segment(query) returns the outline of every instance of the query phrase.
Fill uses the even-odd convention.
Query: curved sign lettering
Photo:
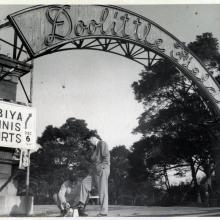
[[[146,18],[121,8],[113,6],[93,5],[55,5],[49,6],[44,5],[30,8],[20,11],[8,16],[8,19],[16,30],[27,49],[32,59],[35,58],[56,47],[63,44],[76,41],[81,39],[92,38],[111,38],[131,42],[140,46],[148,49],[163,57],[168,59],[180,68],[186,76],[195,82],[205,97],[209,99],[218,115],[220,115],[220,93],[219,86],[204,66],[180,41],[158,25]]]

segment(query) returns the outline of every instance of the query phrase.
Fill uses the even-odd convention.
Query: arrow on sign
[[[30,113],[27,118],[25,122],[25,129],[27,129],[27,124],[29,120],[32,116],[32,113]]]

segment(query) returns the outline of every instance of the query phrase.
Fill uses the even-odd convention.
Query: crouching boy
[[[82,180],[77,180],[77,179],[74,174],[70,174],[69,179],[62,184],[58,193],[54,194],[53,197],[54,200],[60,210],[62,216],[66,216],[71,208],[76,209],[78,209],[79,215],[80,216],[88,216],[86,212],[85,213],[85,208],[88,196],[89,191],[91,191],[91,180],[92,182],[91,176],[88,176]]]

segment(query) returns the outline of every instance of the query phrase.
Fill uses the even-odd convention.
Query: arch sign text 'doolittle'
[[[215,80],[200,61],[176,38],[158,25],[146,18],[137,14],[115,6],[91,5],[44,5],[29,8],[15,13],[8,16],[10,22],[18,34],[28,51],[31,59],[53,52],[53,48],[58,48],[65,44],[72,42],[76,42],[83,39],[117,39],[125,42],[129,42],[151,51],[160,56],[171,61],[176,66],[191,80],[197,85],[202,95],[209,100],[217,116],[220,116],[220,91],[219,86]]]

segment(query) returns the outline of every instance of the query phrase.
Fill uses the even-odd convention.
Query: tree
[[[129,164],[128,157],[128,156],[130,152],[126,147],[122,145],[123,146],[117,146],[113,148],[110,152],[111,158],[110,156],[111,162],[111,171],[109,179],[109,194],[114,204],[118,204],[120,200],[120,199],[123,195],[123,191],[125,190],[125,185],[128,179],[128,170],[130,166]]]
[[[162,138],[166,136],[172,139],[181,139],[182,141],[174,142],[168,145],[166,143],[166,148],[169,149],[169,157],[171,158],[175,157],[180,159],[177,161],[187,162],[191,168],[193,180],[198,191],[198,186],[196,178],[195,161],[193,157],[201,151],[198,147],[200,134],[192,139],[192,134],[189,133],[190,130],[195,130],[197,127],[197,135],[199,130],[201,130],[200,124],[202,123],[202,120],[210,120],[210,114],[199,96],[198,96],[196,88],[185,79],[175,68],[171,66],[172,74],[164,74],[171,79],[167,82],[165,82],[160,79],[160,69],[163,69],[164,63],[158,63],[153,69],[154,74],[149,76],[148,72],[142,72],[142,76],[144,79],[133,85],[137,100],[142,101],[147,110],[139,117],[139,126],[133,131],[142,133],[145,136],[149,135],[153,132]],[[149,107],[147,103],[151,103],[153,105]],[[156,79],[151,83],[150,79]],[[159,147],[165,146],[162,140],[163,144]],[[181,167],[184,165],[178,163]],[[182,140],[191,140],[189,141],[184,141]]]
[[[145,137],[154,134],[161,138],[160,150],[165,146],[169,151],[169,155],[172,159],[171,153],[176,160],[177,161],[187,162],[190,167],[195,188],[198,190],[198,186],[196,176],[197,171],[202,167],[206,175],[210,175],[210,169],[213,165],[212,139],[214,135],[210,128],[213,120],[213,116],[204,99],[198,95],[198,90],[194,84],[185,78],[179,70],[166,60],[162,60],[153,65],[150,70],[143,71],[140,75],[141,79],[133,83],[132,87],[134,91],[136,100],[144,104],[145,110],[139,118],[139,124],[134,130],[134,132],[139,132]],[[205,63],[208,69],[215,71],[216,75],[219,68],[219,62],[218,43],[217,39],[213,37],[211,33],[206,33],[197,37],[196,41],[189,44],[189,46]],[[171,142],[167,145],[163,139],[167,137]]]
[[[213,34],[207,32],[197,36],[195,41],[188,44],[189,49],[195,53],[201,60],[209,71],[215,77],[218,82],[219,84],[220,82],[220,73],[219,75],[220,67],[220,61],[219,46],[218,39],[213,37]]]
[[[196,36],[196,41],[192,42],[191,41],[188,45],[189,49],[195,53],[205,64],[208,67],[216,67],[219,71],[220,57],[219,50],[218,39],[213,37],[212,33],[207,33],[204,33],[201,35]]]
[[[41,137],[38,138],[38,142],[42,147],[37,152],[32,155],[31,162],[31,168],[30,166],[31,173],[30,177],[31,181],[31,185],[39,185],[44,182],[48,189],[48,193],[51,199],[53,193],[57,191],[63,181],[67,179],[70,172],[74,172],[77,178],[81,178],[88,174],[90,168],[90,164],[87,159],[87,158],[90,153],[87,140],[91,135],[97,135],[97,131],[88,129],[85,121],[79,119],[73,118],[69,118],[62,126],[58,128],[51,125],[47,126]],[[38,194],[42,192],[38,187]]]
[[[129,156],[129,160],[131,165],[130,172],[131,177],[137,182],[145,181],[162,188],[165,186],[168,190],[170,188],[170,184],[168,175],[168,171],[182,165],[182,160],[174,156],[172,149],[172,141],[173,143],[172,137],[164,136],[163,138],[153,135],[142,139],[132,145],[131,149],[131,153]]]
[[[150,182],[137,180],[130,175],[130,169],[131,167],[130,162],[130,158],[131,152],[126,147],[122,145],[123,146],[117,146],[113,148],[110,152],[111,156],[111,171],[109,179],[109,191],[110,203],[117,205],[121,204],[124,205],[145,205],[151,202],[151,203],[155,202],[156,198],[159,194],[159,190],[155,189]],[[140,169],[140,167],[136,167],[138,172]]]

